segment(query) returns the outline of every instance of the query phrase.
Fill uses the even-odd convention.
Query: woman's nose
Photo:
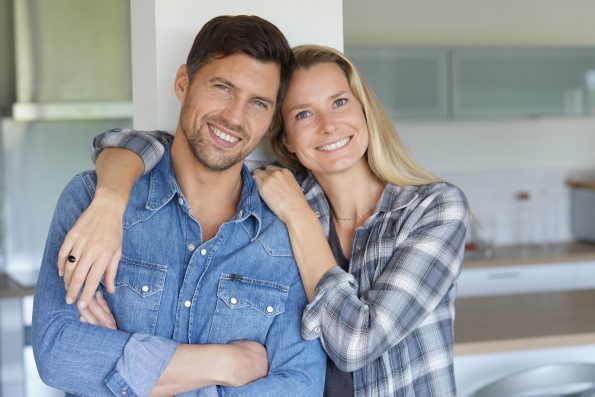
[[[331,115],[320,115],[319,120],[320,120],[320,124],[319,128],[320,132],[324,134],[331,135],[336,132],[337,128],[336,124]]]

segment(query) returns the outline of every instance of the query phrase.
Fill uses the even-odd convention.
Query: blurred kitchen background
[[[396,123],[400,136],[419,162],[439,176],[460,186],[467,193],[474,218],[469,231],[464,269],[459,282],[455,347],[457,380],[461,397],[505,375],[556,362],[595,363],[595,264],[595,151],[595,2],[584,0],[447,0],[437,1],[379,0],[372,2],[343,0],[344,50],[362,71]],[[32,293],[53,209],[64,184],[77,172],[92,167],[88,152],[92,136],[108,128],[132,126],[130,7],[126,0],[0,0],[0,245],[0,397],[62,395],[42,385],[37,376],[28,339]],[[593,388],[594,380],[570,382],[573,390]]]

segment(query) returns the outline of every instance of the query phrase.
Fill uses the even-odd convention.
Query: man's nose
[[[243,125],[246,109],[246,105],[244,101],[237,98],[235,98],[227,102],[227,103],[223,110],[222,115],[230,124],[237,125]]]

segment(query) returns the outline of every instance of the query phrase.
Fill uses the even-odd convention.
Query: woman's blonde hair
[[[369,133],[369,142],[366,155],[369,166],[375,175],[382,181],[400,185],[422,185],[432,183],[440,180],[416,163],[401,142],[397,134],[392,121],[386,114],[382,106],[357,69],[343,54],[333,48],[316,45],[301,45],[293,49],[296,58],[294,70],[302,68],[307,69],[321,63],[335,63],[342,69],[348,80],[352,92],[361,104]],[[289,152],[284,143],[284,131],[282,115],[280,111],[276,113],[271,128],[270,143],[273,151],[281,163],[288,168],[297,171],[305,170],[294,154]]]

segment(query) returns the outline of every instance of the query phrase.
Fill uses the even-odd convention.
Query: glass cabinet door
[[[371,87],[384,106],[390,116],[397,120],[405,119],[410,120],[445,119],[448,115],[447,98],[447,70],[448,52],[444,49],[406,49],[384,48],[352,48],[346,50],[346,54],[360,70]]]
[[[544,116],[568,116],[587,115],[593,112],[593,102],[595,63],[595,49],[538,49],[514,48],[512,49],[452,49],[452,109],[454,118],[530,117]]]

